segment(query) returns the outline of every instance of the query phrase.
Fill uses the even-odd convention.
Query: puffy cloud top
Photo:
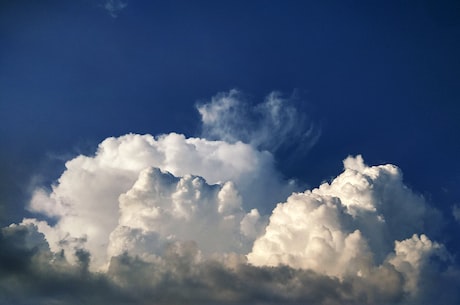
[[[426,255],[436,253],[440,246],[432,242],[424,234],[419,237],[416,233],[425,232],[427,220],[436,219],[436,212],[429,208],[423,197],[414,193],[403,184],[401,171],[393,165],[386,165],[367,167],[360,156],[348,158],[344,160],[344,172],[329,183],[322,184],[319,188],[291,195],[285,203],[278,204],[272,214],[264,235],[255,240],[252,252],[248,254],[249,263],[259,266],[269,266],[286,265],[296,268],[311,269],[320,273],[341,278],[349,276],[370,276],[379,265],[387,266],[391,265],[407,277],[409,291],[415,290],[419,271],[422,266],[422,259]]]
[[[42,190],[37,191],[31,203],[31,209],[57,218],[55,226],[35,219],[25,219],[22,224],[1,229],[0,245],[7,250],[2,255],[12,262],[17,258],[26,269],[11,268],[1,265],[0,286],[13,301],[27,303],[30,297],[38,304],[46,304],[50,298],[30,294],[25,286],[32,282],[17,279],[24,274],[43,279],[44,285],[61,278],[55,294],[48,293],[61,304],[73,304],[75,296],[85,289],[93,293],[83,299],[90,303],[108,299],[114,304],[175,303],[213,303],[266,304],[289,303],[342,304],[424,304],[440,297],[435,291],[442,286],[444,304],[455,304],[460,299],[456,289],[460,272],[449,260],[449,255],[443,245],[430,239],[427,221],[435,221],[437,214],[424,199],[404,185],[401,171],[394,165],[366,166],[361,156],[344,159],[344,171],[330,182],[302,193],[293,193],[268,216],[244,206],[254,203],[245,192],[256,191],[258,200],[263,200],[258,184],[272,182],[276,190],[287,190],[291,185],[280,180],[273,168],[271,154],[262,153],[243,143],[216,142],[170,134],[159,137],[132,135],[108,139],[102,143],[94,156],[80,156],[68,162],[66,170],[49,193]],[[244,167],[232,166],[240,157],[243,162],[254,159]],[[449,268],[441,269],[435,261],[443,261]],[[177,166],[188,157],[188,167]],[[59,291],[72,297],[58,297]],[[27,290],[22,298],[17,291]],[[213,166],[220,164],[221,173]]]
[[[148,168],[141,173],[139,178],[131,189],[127,193],[120,195],[120,213],[119,226],[110,234],[109,257],[117,256],[126,252],[148,259],[155,255],[160,255],[167,245],[174,242],[195,242],[202,253],[208,256],[215,253],[247,253],[261,226],[257,210],[253,210],[247,215],[243,210],[241,197],[232,182],[227,182],[221,185],[209,185],[200,177],[187,175],[181,178],[177,178],[156,168]]]
[[[155,138],[150,135],[141,135],[131,134],[115,138],[108,138],[100,144],[94,156],[79,156],[66,163],[66,169],[50,192],[40,188],[35,192],[29,207],[31,211],[58,218],[57,224],[52,227],[43,222],[36,223],[45,234],[54,252],[64,248],[70,251],[84,240],[86,248],[93,254],[92,261],[95,266],[104,266],[109,258],[106,253],[110,235],[119,225],[123,226],[129,217],[134,217],[134,212],[130,208],[143,213],[152,212],[143,222],[147,225],[147,218],[153,221],[155,213],[165,213],[162,217],[174,215],[174,219],[196,217],[192,203],[204,205],[201,200],[210,200],[217,205],[217,213],[226,217],[237,210],[239,214],[246,204],[252,208],[266,206],[274,203],[290,193],[295,185],[282,181],[275,169],[272,155],[267,152],[261,152],[242,142],[228,143],[221,141],[210,141],[198,138],[186,138],[182,135],[173,133]],[[246,228],[251,221],[245,220],[245,233],[255,235],[252,228]],[[174,209],[167,212],[162,208],[167,204],[175,204]],[[147,201],[152,202],[157,196],[157,206],[147,208]],[[146,174],[143,170],[152,167],[162,170]],[[206,185],[220,183],[223,190],[217,191],[218,187],[213,187]],[[164,202],[166,194],[170,194],[169,202]],[[178,179],[165,173],[168,172],[183,179]],[[189,175],[201,176],[193,178]]]
[[[104,140],[92,156],[80,155],[67,162],[65,171],[50,189],[40,188],[34,192],[29,208],[39,219],[28,219],[0,230],[0,304],[78,304],[82,303],[141,304],[201,303],[274,304],[429,304],[440,301],[444,304],[458,304],[460,300],[458,289],[460,270],[442,244],[431,239],[440,219],[439,213],[428,204],[425,199],[404,184],[401,170],[392,164],[367,166],[361,156],[345,158],[343,173],[313,189],[300,192],[295,182],[283,180],[276,168],[272,153],[287,145],[285,137],[311,145],[318,134],[288,102],[273,92],[263,103],[251,108],[242,101],[238,91],[216,95],[209,104],[198,106],[203,122],[203,132],[208,138],[190,138],[174,133],[158,136],[129,134]]]

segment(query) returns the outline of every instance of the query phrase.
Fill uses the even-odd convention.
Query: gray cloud
[[[37,231],[34,225],[12,225],[0,230],[0,304],[92,304],[101,303],[124,304],[123,302],[128,300],[125,296],[119,293],[117,287],[104,275],[89,272],[87,268],[89,253],[82,249],[75,249],[74,253],[66,253],[62,252],[56,253],[51,252],[43,235]],[[67,255],[76,256],[77,264],[71,266],[66,259]]]
[[[15,225],[1,230],[0,245],[2,250],[0,264],[0,304],[145,304],[201,304],[205,303],[220,304],[369,304],[431,304],[437,300],[442,300],[444,304],[455,304],[459,299],[457,289],[459,269],[451,269],[440,272],[433,264],[423,270],[423,290],[415,298],[402,290],[403,276],[391,265],[387,265],[376,271],[368,278],[348,277],[341,280],[304,269],[295,269],[287,266],[267,267],[257,267],[236,261],[232,263],[215,260],[197,261],[199,253],[196,243],[190,242],[180,244],[172,243],[165,251],[160,259],[154,262],[147,262],[137,257],[125,254],[112,258],[108,271],[104,273],[93,273],[86,268],[88,253],[77,249],[72,255],[77,255],[79,263],[75,265],[68,264],[64,257],[68,254],[50,252],[43,237],[33,225]]]

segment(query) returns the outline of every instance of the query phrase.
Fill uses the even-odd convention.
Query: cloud
[[[275,166],[275,152],[290,145],[284,138],[313,141],[308,121],[276,94],[271,94],[264,103],[252,108],[246,105],[237,91],[216,95],[210,103],[199,106],[207,138],[190,138],[174,133],[157,136],[132,134],[108,138],[100,143],[94,155],[80,155],[66,162],[66,169],[52,186],[35,189],[28,210],[37,216],[0,229],[0,304],[100,304],[204,304],[405,304],[459,304],[460,269],[444,245],[438,239],[442,217],[424,198],[405,185],[401,169],[391,164],[368,166],[360,155],[343,160],[344,170],[338,176],[316,188],[301,191],[295,182],[283,179]]]
[[[460,222],[460,207],[458,205],[454,205],[452,208],[452,215],[453,215],[455,220],[459,222]]]
[[[438,213],[427,205],[423,197],[414,193],[403,184],[401,171],[391,164],[369,167],[365,165],[361,156],[344,159],[344,172],[330,182],[322,184],[319,188],[291,195],[285,203],[278,204],[271,216],[264,234],[255,241],[252,252],[248,254],[248,261],[257,266],[270,266],[287,265],[295,268],[310,269],[322,274],[342,278],[351,276],[366,277],[376,272],[377,268],[387,268],[391,265],[404,277],[406,290],[415,293],[420,271],[428,256],[433,255],[441,256],[441,246],[418,233],[429,231],[429,225],[434,225],[439,217]]]
[[[304,113],[299,112],[293,104],[292,100],[284,97],[278,92],[271,92],[263,102],[254,106],[246,102],[243,95],[240,91],[234,89],[227,92],[220,93],[213,97],[210,102],[199,104],[197,108],[201,116],[202,124],[202,136],[208,139],[221,140],[232,143],[237,141],[241,141],[263,150],[274,152],[281,149],[288,151],[295,148],[307,151],[315,144],[319,137],[320,131],[309,119]]]
[[[295,187],[291,182],[282,180],[274,167],[274,161],[271,153],[258,151],[251,146],[240,142],[228,143],[221,141],[210,141],[198,138],[186,138],[182,135],[173,133],[157,137],[131,134],[115,138],[108,138],[100,144],[94,156],[79,156],[66,163],[66,169],[51,190],[36,189],[29,206],[30,211],[58,219],[57,223],[52,227],[42,221],[34,221],[45,235],[53,251],[72,248],[83,241],[86,248],[92,253],[92,264],[95,268],[104,266],[108,263],[107,249],[110,234],[120,225],[127,225],[125,220],[134,215],[129,209],[137,209],[144,214],[149,213],[144,219],[154,220],[154,213],[160,211],[180,225],[180,217],[195,216],[186,214],[196,212],[190,204],[198,205],[201,194],[204,199],[219,205],[219,210],[212,214],[199,216],[208,216],[225,215],[230,223],[230,217],[236,217],[234,221],[244,216],[243,210],[257,208],[265,210],[292,192]],[[244,220],[244,230],[248,236],[260,230],[248,227],[258,216],[254,213]],[[153,200],[154,190],[149,187],[149,183],[157,184],[157,196],[161,196],[156,204],[147,202]],[[175,211],[161,210],[162,204],[175,204]],[[153,167],[161,170],[149,176],[142,171]],[[127,233],[127,229],[119,228],[116,234]],[[208,186],[217,183],[221,186]]]
[[[140,173],[139,178],[131,189],[120,197],[120,214],[119,223],[110,236],[110,243],[108,249],[109,256],[113,257],[127,253],[141,257],[146,260],[153,259],[160,255],[168,245],[177,241],[184,242],[194,242],[199,248],[200,256],[209,257],[214,254],[235,253],[247,253],[250,248],[255,237],[261,234],[261,228],[265,225],[255,209],[249,213],[245,213],[242,207],[242,199],[233,183],[229,182],[219,185],[208,185],[203,178],[189,175],[179,178],[155,168],[149,168]]]
[[[120,12],[127,7],[127,2],[124,2],[120,0],[107,0],[103,5],[103,7],[113,18],[117,18]]]
[[[43,234],[39,233],[34,225],[30,224],[23,225],[11,225],[0,230],[0,282],[0,304],[75,304],[88,303],[92,304],[108,302],[112,304],[122,304],[128,301],[127,297],[119,292],[118,288],[110,279],[103,275],[89,272],[87,268],[89,253],[82,249],[75,249],[69,253],[60,252],[55,253],[50,250]],[[69,264],[65,258],[73,255],[77,259],[75,264]]]
[[[0,290],[0,304],[79,304],[83,303],[140,304],[200,304],[204,303],[223,304],[277,304],[281,303],[304,304],[431,304],[436,300],[442,300],[444,304],[456,304],[459,299],[457,289],[459,269],[430,274],[423,270],[421,275],[436,282],[427,281],[425,288],[415,296],[405,293],[403,289],[404,277],[392,264],[379,267],[365,277],[347,277],[340,279],[305,269],[292,268],[288,266],[258,267],[246,264],[243,256],[231,255],[217,259],[202,260],[196,242],[171,242],[161,256],[151,262],[127,253],[112,258],[107,272],[94,273],[86,269],[89,253],[77,248],[70,253],[50,251],[44,238],[32,223],[4,228],[0,231]],[[413,237],[409,241],[399,244],[397,256],[403,268],[408,268],[407,261],[415,265],[428,258],[426,249],[434,249],[424,237]],[[76,264],[70,264],[64,259],[70,255],[75,256],[78,260]]]
[[[385,288],[386,294],[376,291],[369,295],[369,290],[361,287],[369,285],[357,279],[343,282],[308,270],[293,269],[288,267],[259,268],[242,263],[241,258],[236,257],[220,261],[211,259],[204,261],[199,258],[199,251],[193,242],[181,242],[171,243],[159,259],[148,263],[138,257],[125,254],[112,258],[107,273],[91,273],[87,268],[88,253],[77,249],[71,254],[79,259],[79,263],[74,265],[68,264],[65,259],[66,254],[50,252],[43,235],[37,232],[37,228],[33,224],[8,226],[0,231],[0,244],[2,248],[0,267],[0,287],[2,291],[0,303],[29,304],[70,304],[93,303],[130,304],[177,304],[185,302],[192,304],[212,303],[229,304],[276,304],[280,302],[297,303],[312,302],[316,304],[358,304],[363,297],[376,299],[381,297],[385,301],[393,299],[397,289],[388,295],[388,290],[399,287],[395,284]]]

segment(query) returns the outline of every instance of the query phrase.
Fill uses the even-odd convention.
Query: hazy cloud
[[[202,134],[205,138],[230,142],[242,141],[260,149],[265,149],[273,152],[279,149],[294,148],[307,151],[316,143],[320,134],[319,128],[303,113],[299,112],[290,99],[284,97],[278,92],[272,92],[266,97],[264,102],[253,106],[247,102],[240,91],[234,89],[227,92],[220,93],[213,97],[210,102],[199,104],[197,108],[201,116],[202,124]]]
[[[119,0],[108,0],[103,4],[103,8],[114,18],[117,18],[120,12],[127,6],[127,2],[126,2]]]
[[[460,222],[460,206],[458,205],[454,205],[452,208],[452,214],[457,221]]]

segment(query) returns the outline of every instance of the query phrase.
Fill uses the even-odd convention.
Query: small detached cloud
[[[111,17],[116,18],[117,18],[120,12],[127,7],[127,2],[124,2],[120,0],[108,0],[103,4],[103,8],[109,13]]]
[[[280,149],[295,148],[307,151],[315,144],[320,135],[320,131],[305,114],[298,111],[291,99],[285,98],[278,92],[271,92],[262,103],[255,105],[248,104],[240,91],[234,89],[227,92],[222,92],[213,97],[210,102],[197,105],[202,121],[202,136],[208,139],[221,140],[232,143],[238,141],[250,144],[259,149],[274,152]]]
[[[455,220],[459,222],[460,222],[460,206],[458,205],[454,205],[452,208],[452,215],[453,215]]]

